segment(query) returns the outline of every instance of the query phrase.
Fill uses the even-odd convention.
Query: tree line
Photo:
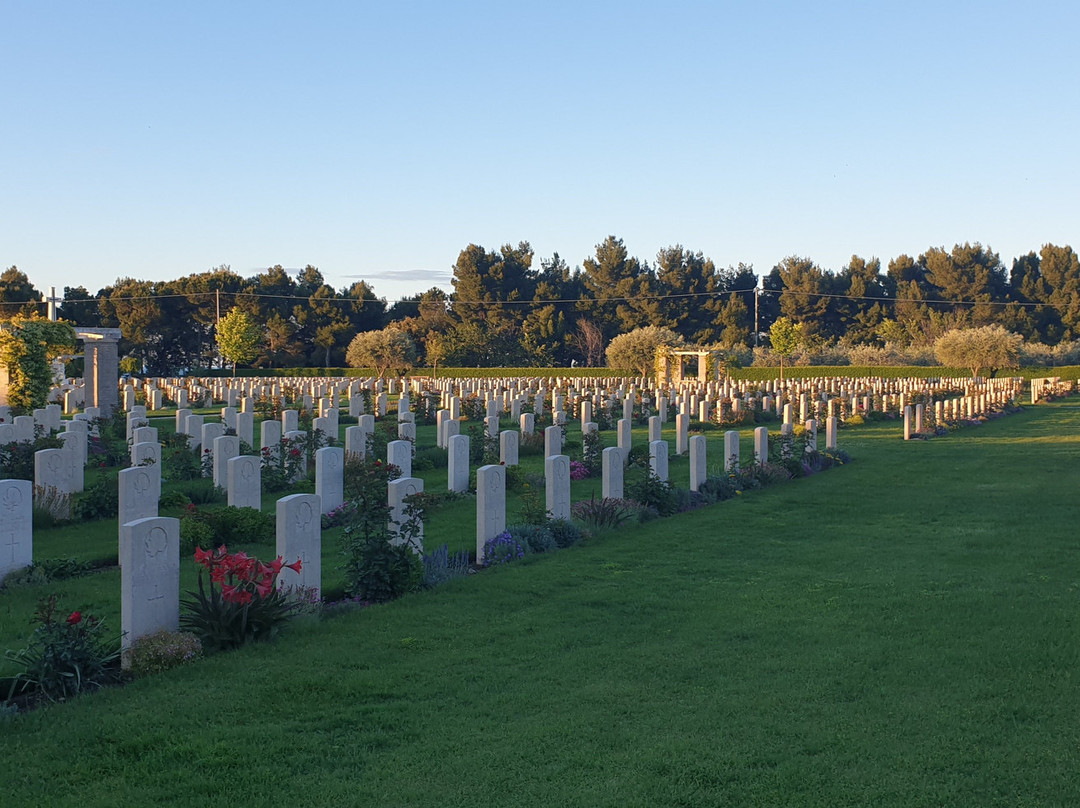
[[[167,282],[123,278],[92,294],[83,286],[65,287],[59,316],[82,327],[119,327],[124,334],[121,349],[129,363],[156,375],[209,366],[218,359],[215,324],[235,307],[248,313],[262,328],[262,340],[253,364],[263,367],[344,365],[348,347],[355,335],[393,325],[413,338],[420,363],[465,366],[517,366],[602,365],[607,344],[616,336],[650,324],[669,329],[689,343],[733,348],[755,345],[780,316],[802,325],[803,339],[816,345],[928,346],[948,330],[997,324],[1031,341],[1052,345],[1080,338],[1080,261],[1071,247],[1048,244],[1014,260],[1009,270],[989,246],[968,243],[895,257],[887,263],[855,255],[839,270],[825,269],[809,258],[787,256],[761,278],[750,264],[721,267],[700,252],[677,245],[660,250],[652,261],[630,255],[621,238],[608,236],[573,270],[558,254],[538,259],[528,241],[490,249],[470,243],[453,263],[452,293],[435,288],[388,304],[363,280],[338,290],[328,285],[317,268],[309,265],[294,275],[277,265],[246,278],[224,266]],[[0,315],[44,314],[43,296],[15,266],[0,274]]]

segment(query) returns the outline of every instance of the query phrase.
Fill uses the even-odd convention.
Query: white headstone
[[[293,563],[298,557],[301,561],[301,572],[297,573],[290,569],[282,569],[278,579],[278,588],[303,587],[313,589],[316,595],[321,594],[321,508],[319,497],[313,494],[295,494],[278,499],[276,505],[276,553],[284,558],[285,563]]]
[[[411,477],[412,445],[409,441],[398,440],[387,443],[387,462],[398,467],[401,471],[401,477]]]
[[[624,472],[622,450],[617,447],[608,447],[602,451],[602,497],[623,499],[623,470]]]
[[[177,630],[179,626],[180,548],[179,519],[154,516],[131,521],[120,525],[121,614],[122,647],[127,650],[136,639],[160,630]]]
[[[469,470],[470,439],[468,435],[454,435],[449,438],[448,453],[448,491],[463,492],[468,490]]]
[[[406,509],[405,498],[420,493],[424,492],[424,482],[421,478],[403,477],[388,482],[388,503],[390,508],[389,525],[390,541],[394,544],[402,544],[408,542],[411,548],[418,555],[423,555],[423,525],[421,520],[415,526],[415,532],[412,536],[402,529],[405,525],[406,517]]]
[[[546,506],[551,518],[569,520],[571,516],[570,471],[570,458],[565,455],[555,455],[545,458],[545,469]]]
[[[668,481],[668,445],[667,441],[660,440],[649,442],[649,454],[650,470],[655,477],[664,482]]]
[[[545,442],[545,457],[552,457],[560,454],[562,449],[563,428],[558,425],[553,425],[546,428],[544,432]]]
[[[477,469],[477,564],[482,561],[484,544],[504,531],[506,523],[505,488],[505,467],[498,465],[485,465]]]
[[[768,431],[767,427],[757,427],[754,431],[754,461],[758,464],[762,464],[768,461]]]
[[[617,445],[622,454],[624,466],[628,461],[632,443],[632,435],[631,420],[624,418],[617,421]]]
[[[344,501],[344,449],[336,447],[325,447],[317,450],[315,454],[315,469],[316,475],[315,488],[321,502],[321,512],[325,514],[341,505]]]
[[[706,455],[706,438],[702,435],[696,435],[689,438],[690,468],[690,490],[696,492],[705,481],[707,476]]]
[[[212,443],[206,444],[207,429],[216,425],[208,424],[204,426],[204,445],[212,446],[212,476],[214,487],[225,489],[227,485],[227,466],[228,460],[240,454],[239,438],[234,435],[222,435],[214,438]]]
[[[729,430],[724,433],[724,468],[728,473],[738,470],[740,465],[740,435],[738,431],[733,430]]]
[[[512,430],[507,430],[500,433],[500,461],[507,466],[516,466],[519,462],[519,432]]]
[[[11,479],[0,479],[0,582],[9,573],[29,566],[33,560],[32,543],[32,485],[30,481]]]
[[[230,458],[227,464],[227,505],[234,507],[246,507],[261,511],[261,464],[259,458],[251,455],[243,455]]]

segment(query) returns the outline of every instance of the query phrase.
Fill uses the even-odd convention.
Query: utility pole
[[[220,289],[215,289],[216,307],[216,322],[220,324]]]
[[[760,287],[756,285],[754,290],[755,298],[754,325],[755,348],[759,346],[759,337],[760,333],[759,324],[759,303]]]

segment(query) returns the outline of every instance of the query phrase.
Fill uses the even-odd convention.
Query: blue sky
[[[18,265],[40,289],[82,284],[92,292],[120,277],[167,280],[225,265],[245,276],[273,264],[318,266],[336,289],[365,277],[388,300],[448,281],[461,248],[530,241],[539,260],[558,252],[573,268],[610,233],[622,238],[631,253],[651,261],[659,249],[678,243],[725,265],[747,262],[763,274],[786,255],[808,256],[827,269],[840,270],[853,253],[883,259],[971,240],[989,244],[1006,262],[1047,242],[1078,247],[1080,148],[1078,5],[1064,2],[545,2],[97,3],[6,0],[0,7],[4,68],[0,73],[0,266]]]

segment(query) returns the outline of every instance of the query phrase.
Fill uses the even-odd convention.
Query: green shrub
[[[555,537],[546,525],[528,524],[518,524],[510,526],[506,529],[516,541],[522,544],[526,545],[531,552],[536,553],[550,552],[556,549]]]
[[[370,535],[363,537],[350,532],[354,528],[346,526],[344,541],[349,556],[345,571],[347,592],[363,601],[378,603],[389,601],[420,588],[424,580],[424,568],[420,558],[409,546],[392,544],[385,535]]]
[[[0,445],[0,466],[3,470],[3,478],[8,479],[19,479],[33,482],[35,473],[34,465],[35,461],[34,455],[36,451],[53,448],[63,448],[63,443],[56,437],[39,434],[33,441],[10,442],[6,444]],[[40,426],[35,429],[40,431]]]
[[[198,547],[211,547],[218,546],[216,539],[216,534],[213,528],[200,512],[196,510],[194,505],[189,505],[187,511],[180,517],[180,545],[181,553],[190,555]]]
[[[252,543],[271,543],[275,540],[276,520],[274,515],[245,507],[226,506],[221,508],[207,511],[205,517],[215,531],[215,544]]]
[[[226,500],[226,493],[220,488],[215,486],[212,479],[206,478],[199,478],[182,482],[177,485],[175,490],[186,496],[189,502],[195,505],[201,505],[221,503]]]
[[[448,468],[448,452],[446,448],[432,447],[417,448],[412,465],[414,471],[421,471]]]
[[[161,673],[200,658],[203,652],[201,641],[193,633],[162,630],[135,640],[127,651],[128,666],[132,674],[138,677]]]
[[[572,546],[580,541],[582,537],[581,531],[569,521],[562,519],[553,519],[548,521],[546,527],[552,534],[556,547],[563,549]]]
[[[54,594],[40,601],[34,618],[38,624],[27,647],[17,652],[7,651],[7,658],[22,669],[13,679],[7,698],[23,694],[45,698],[50,701],[63,700],[119,679],[120,638],[105,639],[103,621],[76,610],[65,617],[58,609],[58,598]]]
[[[116,477],[107,475],[104,469],[100,469],[93,482],[82,491],[75,494],[72,504],[72,514],[75,519],[86,521],[99,519],[116,518],[118,511],[118,485]]]
[[[660,480],[649,468],[640,469],[636,480],[625,487],[628,497],[656,511],[659,516],[670,516],[678,511],[679,503],[673,487],[669,482]]]
[[[3,581],[4,586],[33,586],[83,576],[93,571],[93,564],[88,561],[81,561],[69,557],[67,558],[49,558],[36,561],[21,570],[10,573]]]

